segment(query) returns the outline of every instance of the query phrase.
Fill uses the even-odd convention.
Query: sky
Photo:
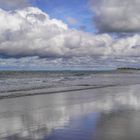
[[[12,70],[28,70],[97,70],[112,69],[120,67],[140,67],[140,26],[140,0],[69,0],[0,0],[0,70]]]

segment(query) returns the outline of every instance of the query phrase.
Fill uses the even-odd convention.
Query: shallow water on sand
[[[120,86],[104,88],[88,90],[53,94],[25,97],[9,99],[0,100],[0,139],[5,140],[133,140],[140,140],[140,134],[139,132],[140,128],[140,93],[139,95],[140,88],[139,84],[134,86]]]

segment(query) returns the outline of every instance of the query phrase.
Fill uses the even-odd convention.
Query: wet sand
[[[133,85],[129,86],[121,86],[101,88],[95,89],[91,89],[80,91],[75,91],[62,93],[42,95],[25,97],[8,99],[0,100],[0,139],[5,140],[69,140],[133,140],[140,140],[140,134],[139,132],[140,128],[140,95],[139,93],[140,89],[140,85]]]

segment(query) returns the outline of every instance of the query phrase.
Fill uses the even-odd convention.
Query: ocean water
[[[105,86],[129,85],[139,84],[140,82],[140,72],[138,71],[132,71],[130,70],[125,72],[121,71],[105,71],[107,72],[102,71],[98,72],[94,71],[46,71],[34,71],[36,72],[30,71],[14,71],[16,72],[2,71],[0,73],[0,98],[14,97],[17,96],[33,95],[38,94],[55,93],[63,91],[79,90],[83,90],[89,88],[98,88]]]
[[[140,126],[140,75],[139,71],[116,71],[112,72],[5,72],[0,73],[1,88],[1,96],[10,95],[0,99],[0,139],[3,140],[134,140],[140,140],[140,133],[139,135]],[[26,96],[30,93],[37,96]],[[15,94],[21,94],[22,96],[15,97]]]

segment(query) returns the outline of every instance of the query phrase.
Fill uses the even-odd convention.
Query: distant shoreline
[[[127,67],[129,68],[125,67],[120,68],[122,67],[114,69],[97,70],[0,70],[0,73],[4,72],[8,73],[6,72],[10,73],[9,72],[11,73],[16,72],[18,73],[23,72],[27,73],[25,72],[29,73],[27,72],[31,73],[30,72],[36,73],[37,72],[42,72],[57,73],[75,73],[79,72],[84,73],[93,73],[91,72],[95,73],[94,72],[100,73],[105,72],[114,72],[122,70],[124,71],[127,70],[140,70],[140,68],[131,68]]]
[[[73,69],[70,69],[66,70],[68,69],[64,70],[63,69],[61,70],[62,69],[58,70],[60,69],[56,70],[51,69],[53,70],[31,70],[17,69],[18,70],[14,69],[10,69],[12,70],[8,69],[8,70],[4,69],[0,69],[0,72],[53,72],[51,73],[56,72],[60,73],[63,72],[65,73],[70,72],[87,72],[85,73],[90,72],[112,72],[120,70],[140,70],[140,68],[135,68],[131,67],[133,68],[129,67],[122,67],[118,68],[110,69],[105,69],[93,70],[95,69],[91,70],[87,69],[88,70],[84,69],[79,70],[81,69],[74,70],[76,69],[71,70]]]

